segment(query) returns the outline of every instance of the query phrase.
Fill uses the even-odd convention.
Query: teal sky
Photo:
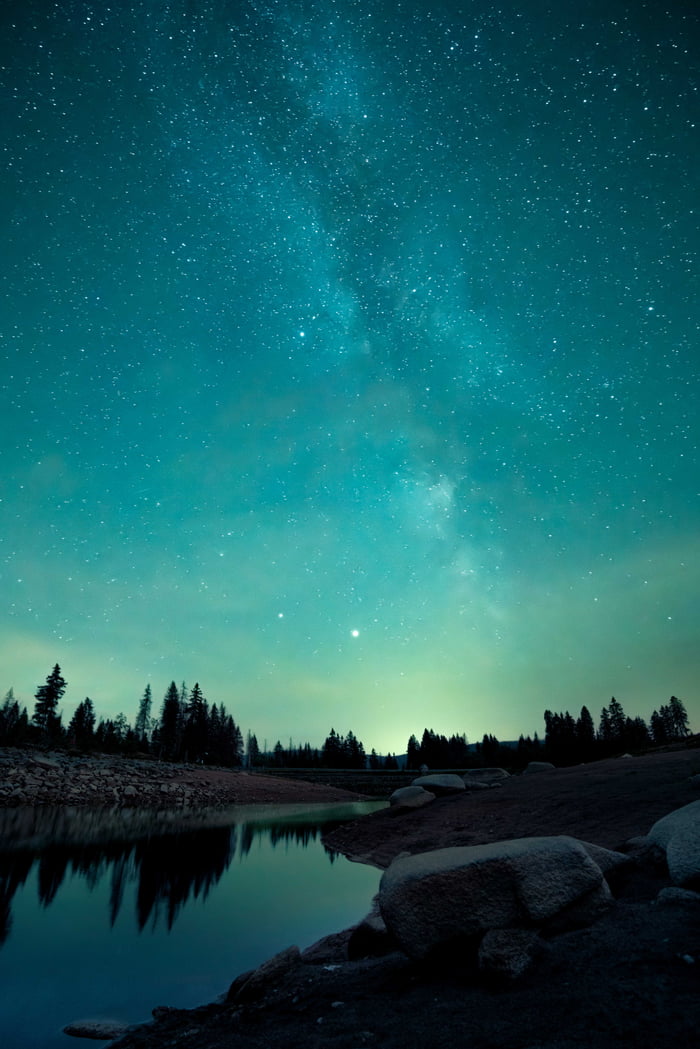
[[[134,714],[147,681],[158,705],[171,679],[195,684],[262,740],[321,742],[332,726],[382,751],[399,751],[424,728],[508,739],[543,729],[543,709],[599,712],[614,694],[629,714],[646,717],[673,694],[684,699],[693,727],[700,728],[700,522],[697,214],[699,14],[688,5],[625,0],[565,3],[220,0],[102,3],[10,1],[0,16],[3,148],[0,343],[0,566],[4,611],[0,636],[1,686],[28,704],[56,661],[68,682],[65,716],[88,694],[101,715]]]

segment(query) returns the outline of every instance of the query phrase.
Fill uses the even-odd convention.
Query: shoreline
[[[291,1049],[355,1049],[382,1045],[382,1049],[440,1049],[468,1043],[471,1049],[577,1049],[594,1043],[597,1049],[619,1049],[630,1044],[693,1044],[700,1018],[695,965],[700,963],[700,894],[687,893],[661,906],[659,894],[671,884],[665,867],[634,860],[607,913],[591,926],[546,939],[532,973],[506,984],[486,980],[458,953],[430,965],[413,962],[398,950],[365,943],[365,950],[350,948],[358,926],[331,935],[300,954],[291,947],[256,970],[249,998],[240,990],[247,974],[235,980],[227,997],[192,1010],[156,1006],[152,1022],[127,1031],[109,1049],[162,1049],[173,1044],[185,1049],[263,1049],[275,1043]],[[438,799],[423,809],[398,815],[387,808],[324,834],[324,843],[353,860],[385,868],[397,854],[539,834],[569,834],[613,849],[646,834],[657,818],[698,798],[699,753],[689,751],[618,760],[510,779],[502,788]]]
[[[148,809],[213,807],[218,805],[325,802],[359,800],[368,800],[361,794],[326,784],[279,777],[255,771],[179,764],[109,755],[72,755],[62,751],[43,751],[26,748],[0,748],[0,809],[28,806],[62,805],[89,808],[113,806]]]

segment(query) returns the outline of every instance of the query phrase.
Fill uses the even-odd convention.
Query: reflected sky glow
[[[235,977],[293,943],[304,949],[323,936],[354,924],[368,912],[381,875],[378,870],[326,852],[319,836],[332,807],[310,806],[308,811],[256,813],[239,811],[240,823],[174,834],[111,838],[95,844],[96,825],[90,828],[87,844],[77,833],[73,845],[48,845],[40,851],[0,852],[0,901],[6,921],[0,944],[0,977],[3,987],[0,1021],[5,1049],[59,1049],[67,1043],[61,1026],[87,1015],[130,1022],[149,1020],[152,1008],[160,1003],[192,1008],[219,997]]]

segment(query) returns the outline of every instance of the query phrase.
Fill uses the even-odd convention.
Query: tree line
[[[400,763],[394,754],[379,756],[374,749],[369,753],[351,730],[345,736],[332,729],[319,749],[306,743],[284,747],[279,739],[270,750],[260,747],[256,735],[248,731],[245,743],[239,726],[223,704],[208,703],[198,682],[190,689],[173,681],[165,692],[158,715],[152,715],[153,699],[150,683],[146,685],[132,726],[122,712],[114,718],[97,718],[94,705],[89,696],[79,703],[65,728],[59,704],[68,686],[57,663],[43,684],[36,689],[33,716],[15,698],[11,688],[0,706],[0,746],[40,745],[125,755],[146,754],[161,760],[227,766],[357,769],[397,769]],[[420,740],[412,733],[406,745],[406,767],[410,770],[429,768],[462,768],[498,765],[518,770],[534,760],[547,760],[558,765],[570,765],[684,740],[690,733],[688,715],[683,701],[672,695],[668,703],[653,711],[648,726],[642,717],[627,715],[615,697],[601,710],[597,728],[588,707],[583,706],[577,719],[567,712],[544,711],[545,739],[521,735],[516,744],[503,743],[489,733],[471,748],[465,734],[441,735],[426,727]]]
[[[191,688],[171,682],[163,698],[159,714],[152,716],[153,699],[151,686],[147,683],[132,726],[122,712],[114,718],[97,718],[93,701],[88,697],[81,701],[65,728],[59,704],[68,686],[57,663],[37,692],[31,718],[26,707],[21,706],[10,688],[0,709],[0,746],[40,745],[126,755],[145,754],[167,761],[204,764],[228,767],[286,767],[363,769],[367,767],[399,767],[394,755],[381,759],[373,751],[368,759],[363,745],[351,730],[344,737],[332,728],[321,748],[314,748],[308,743],[284,749],[279,739],[270,751],[260,748],[256,736],[249,732],[245,743],[239,726],[223,704],[209,704],[198,682]]]
[[[592,716],[586,706],[582,707],[578,718],[574,719],[568,711],[556,714],[549,710],[544,711],[545,731],[544,751],[546,759],[558,764],[567,765],[604,758],[629,751],[637,751],[682,740],[690,734],[688,714],[683,701],[672,695],[669,702],[654,710],[648,726],[643,717],[627,715],[619,701],[614,697],[601,709],[597,730]]]
[[[32,718],[25,707],[21,707],[10,689],[0,709],[0,746],[34,744],[127,755],[148,754],[165,761],[199,763],[234,767],[242,764],[244,754],[243,737],[239,726],[223,704],[209,704],[197,682],[191,689],[172,682],[164,695],[159,715],[152,717],[152,689],[148,683],[139,702],[133,727],[122,712],[114,718],[97,718],[94,705],[89,696],[80,702],[68,724],[64,727],[59,705],[67,686],[57,663],[43,684],[37,690]]]

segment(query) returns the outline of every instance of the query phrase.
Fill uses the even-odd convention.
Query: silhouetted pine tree
[[[46,684],[39,687],[35,695],[35,707],[33,717],[33,722],[45,738],[52,742],[57,742],[61,735],[61,718],[57,711],[57,706],[65,691],[67,684],[61,674],[60,666],[56,664],[51,673],[46,679]]]
[[[645,721],[639,715],[634,718],[627,717],[625,721],[625,726],[623,740],[625,749],[630,750],[642,750],[650,744],[650,734]]]
[[[182,748],[184,761],[195,762],[205,761],[209,748],[209,718],[208,705],[202,693],[200,686],[197,682],[191,691],[187,705],[184,712],[184,718],[182,740]]]
[[[545,755],[548,760],[560,765],[570,765],[580,760],[579,756],[576,723],[569,712],[555,714],[546,709],[544,716],[546,730],[545,737]]]
[[[257,737],[249,731],[247,735],[246,750],[246,763],[248,767],[254,767],[259,764],[260,758],[260,752]]]
[[[669,704],[670,719],[673,727],[672,731],[675,738],[681,739],[690,734],[687,711],[682,701],[675,696],[671,696]]]
[[[344,767],[355,769],[364,769],[366,764],[366,757],[363,745],[355,736],[353,732],[349,730],[344,742]]]
[[[343,739],[336,733],[334,728],[331,728],[330,732],[323,744],[321,760],[324,767],[329,768],[338,768],[342,767],[343,753]]]
[[[164,697],[160,718],[158,738],[159,748],[159,756],[165,760],[174,761],[179,757],[178,749],[181,726],[181,711],[180,696],[177,685],[172,681]]]
[[[137,715],[134,726],[134,730],[139,741],[139,744],[144,750],[148,748],[148,737],[151,726],[151,720],[152,692],[150,683],[146,685],[142,698],[139,703]]]
[[[601,708],[597,738],[600,744],[600,748],[601,756],[611,752],[614,746],[614,740],[610,718],[607,707]]]
[[[11,687],[7,692],[0,711],[0,746],[21,746],[27,741],[29,733],[29,721],[26,707],[21,707],[14,695],[13,689]]]
[[[615,746],[619,748],[624,745],[626,722],[626,717],[621,704],[612,696],[608,709],[611,738]]]
[[[533,737],[520,735],[515,754],[515,763],[518,768],[525,768],[530,761],[539,761],[543,759],[542,747],[537,732]]]
[[[95,742],[95,725],[96,719],[93,702],[87,696],[83,702],[79,703],[67,728],[67,739],[71,745],[81,748],[91,748]]]
[[[421,764],[420,757],[420,747],[416,736],[412,734],[409,739],[407,745],[407,752],[406,767],[410,770],[418,770]]]
[[[576,723],[576,738],[579,760],[584,761],[588,761],[592,759],[596,756],[597,746],[595,727],[593,719],[588,708],[584,705],[581,709],[579,718]]]

